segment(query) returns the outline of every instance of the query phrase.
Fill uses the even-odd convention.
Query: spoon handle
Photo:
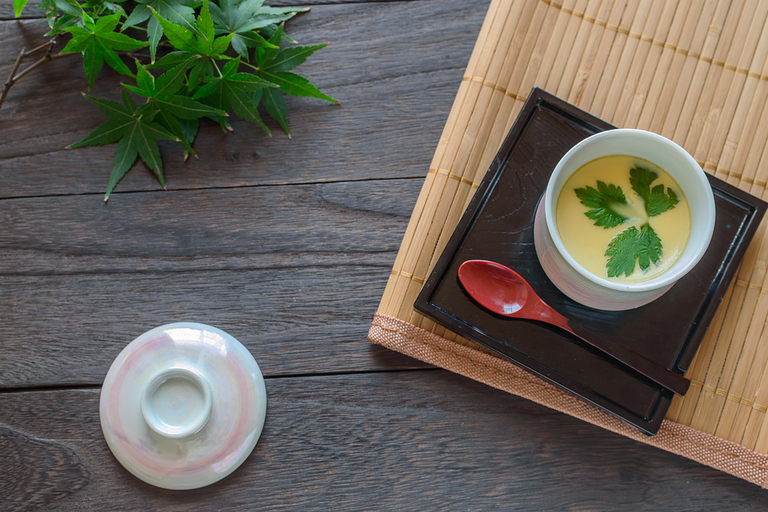
[[[569,331],[587,343],[626,365],[658,384],[680,396],[685,395],[691,382],[681,375],[631,350],[625,346],[590,330],[570,320],[567,323]]]

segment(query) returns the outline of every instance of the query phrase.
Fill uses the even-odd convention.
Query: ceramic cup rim
[[[714,230],[716,210],[712,190],[705,173],[691,155],[676,143],[660,135],[644,130],[621,128],[597,133],[583,140],[570,149],[559,161],[550,177],[544,196],[545,220],[547,229],[557,250],[569,266],[588,281],[606,289],[627,292],[648,292],[670,286],[690,271],[701,259],[709,246]],[[602,156],[619,155],[629,155],[655,163],[667,171],[683,190],[691,208],[691,234],[685,250],[678,261],[667,271],[653,279],[637,283],[619,283],[593,274],[576,261],[566,249],[557,229],[555,211],[558,197],[567,179],[586,162],[574,166],[573,162],[589,147],[613,139],[620,142],[630,141],[626,151],[606,152],[586,161],[591,161]],[[656,162],[657,155],[637,154],[631,143],[633,139],[642,140],[665,152],[681,163],[684,170],[677,169],[671,170]],[[695,186],[684,186],[676,176],[682,173],[688,174]],[[692,202],[694,198],[702,211],[694,217]],[[694,222],[700,224],[694,234]]]

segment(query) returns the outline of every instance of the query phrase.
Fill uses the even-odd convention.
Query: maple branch
[[[52,55],[52,48],[56,45],[58,36],[54,36],[50,41],[28,51],[25,48],[20,50],[13,67],[6,82],[5,82],[3,91],[0,97],[0,108],[1,108],[11,88],[16,82],[47,61],[54,60],[71,54],[62,54]],[[45,55],[41,58],[19,73],[17,73],[24,59],[44,50],[46,51]]]
[[[51,40],[46,43],[44,43],[33,49],[28,51],[22,50],[24,52],[24,56],[30,56],[46,48],[46,53],[50,55],[52,47],[56,44],[56,40],[58,36],[54,36]]]
[[[23,71],[14,77],[14,83],[44,63],[48,61],[54,60],[65,57],[76,55],[69,53],[65,54],[60,53],[55,55],[47,55],[32,64]]]
[[[7,96],[10,89],[14,82],[14,77],[23,59],[25,53],[23,48],[19,53],[17,57],[8,79],[5,83],[2,95],[0,95],[0,109]]]
[[[50,41],[28,51],[25,49],[20,50],[10,74],[4,85],[4,89],[0,95],[0,108],[1,108],[12,86],[22,78],[46,62],[66,57],[79,55],[79,53],[62,53],[52,54],[53,47],[57,44],[56,40],[58,36],[54,36]],[[42,51],[46,50],[45,55],[30,65],[22,71],[18,72],[24,59]],[[134,59],[143,58],[148,58],[150,56],[138,53],[117,51],[118,54],[127,56]]]
[[[148,61],[152,60],[149,54],[143,53],[137,53],[134,51],[116,51],[115,53],[119,55],[125,56],[133,60],[145,59]]]

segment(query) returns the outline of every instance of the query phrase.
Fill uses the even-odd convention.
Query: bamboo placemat
[[[369,335],[371,341],[525,397],[644,442],[680,454],[768,488],[768,330],[764,329],[768,312],[768,241],[763,221],[687,374],[692,384],[685,398],[676,397],[657,436],[646,437],[613,417],[509,363],[415,312],[412,305],[534,85],[540,87],[616,126],[650,130],[670,138],[688,150],[706,171],[763,199],[768,199],[768,1],[758,0],[492,0],[407,229]]]

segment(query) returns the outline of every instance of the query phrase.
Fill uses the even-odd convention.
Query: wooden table
[[[311,100],[289,101],[293,140],[278,134],[269,139],[257,128],[238,121],[228,136],[211,123],[203,126],[196,147],[201,159],[184,163],[176,147],[163,146],[168,187],[164,192],[141,163],[122,181],[107,206],[102,202],[114,146],[65,151],[103,119],[79,94],[87,87],[78,59],[51,62],[15,86],[0,114],[0,510],[421,510],[604,509],[755,510],[768,508],[768,491],[683,458],[645,446],[526,401],[367,343],[366,334],[485,13],[487,1],[446,0],[385,2],[322,2],[288,25],[288,32],[301,43],[334,42],[301,68],[314,83],[344,103],[341,107]],[[185,492],[161,490],[132,477],[111,455],[100,430],[98,410],[100,386],[113,359],[127,343],[146,330],[173,321],[198,321],[227,330],[249,348],[267,378],[268,412],[264,433],[250,458],[228,478],[206,488]],[[0,76],[6,76],[19,49],[40,44],[44,30],[29,7],[22,22],[11,20],[12,0],[0,0]],[[105,70],[97,82],[95,96],[114,98],[119,77]]]

